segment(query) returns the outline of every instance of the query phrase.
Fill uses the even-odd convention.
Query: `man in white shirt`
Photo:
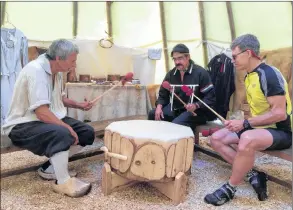
[[[68,168],[68,158],[86,145],[91,145],[95,139],[94,129],[88,125],[72,118],[66,117],[66,107],[76,108],[84,110],[88,110],[92,108],[92,104],[88,102],[84,102],[78,103],[65,97],[63,86],[62,72],[68,72],[76,67],[76,63],[77,55],[79,51],[77,46],[68,40],[61,39],[53,41],[47,52],[25,66],[20,73],[15,84],[10,108],[5,123],[2,128],[12,141],[14,145],[28,150],[37,155],[44,156],[50,158],[38,171],[39,175],[47,179],[56,179],[57,181],[53,186],[53,191],[73,197],[78,197],[86,194],[91,189],[91,184],[80,180],[74,177],[76,172],[69,173]]]

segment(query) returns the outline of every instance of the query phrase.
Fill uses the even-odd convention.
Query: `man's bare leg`
[[[252,130],[246,131],[241,135],[239,142],[238,147],[234,161],[232,165],[232,175],[227,183],[222,186],[211,194],[206,195],[204,199],[206,203],[212,204],[217,206],[225,203],[234,198],[236,190],[236,186],[240,184],[247,173],[253,168],[255,152],[258,151],[264,150],[270,146],[271,146],[273,142],[273,138],[269,131],[262,129],[256,129]],[[259,200],[266,200],[267,196],[266,176],[262,171],[258,175],[253,177],[249,180],[257,194]]]
[[[232,144],[237,144],[239,141],[239,139],[236,133],[233,133],[228,130],[229,129],[224,128],[223,129],[216,131],[218,132],[213,133],[211,137],[210,136],[211,144],[212,148],[222,156],[228,163],[233,164],[234,159],[236,155],[236,153],[235,149],[230,146]]]
[[[271,146],[273,142],[273,138],[270,132],[264,129],[253,129],[255,130],[250,130],[245,132],[242,134],[239,142],[237,154],[233,163],[232,170],[232,175],[230,178],[229,182],[233,185],[239,185],[242,181],[247,172],[253,168],[255,157],[255,152],[258,151],[264,150],[270,146]]]

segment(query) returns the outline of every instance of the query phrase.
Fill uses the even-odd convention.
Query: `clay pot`
[[[69,72],[67,75],[67,82],[76,82],[77,80],[75,73],[76,72]]]
[[[90,75],[86,74],[84,75],[79,75],[79,81],[82,82],[86,82],[86,83],[91,81]]]
[[[114,74],[116,75],[108,75],[108,76],[107,80],[110,81],[120,81],[120,75],[118,74]]]

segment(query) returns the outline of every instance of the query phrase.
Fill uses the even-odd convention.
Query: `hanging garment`
[[[228,57],[223,53],[218,55],[217,55],[213,58],[211,60],[208,65],[208,71],[210,74],[212,82],[215,88],[216,98],[216,104],[215,111],[219,113],[222,117],[226,118],[226,116],[229,110],[229,106],[230,98],[234,91],[235,91],[234,74],[234,66],[231,59]]]
[[[15,28],[13,29],[1,28],[1,126],[3,125],[10,106],[10,103],[13,92],[15,82],[19,73],[23,66],[25,66],[28,62],[28,44],[27,39],[21,31]]]

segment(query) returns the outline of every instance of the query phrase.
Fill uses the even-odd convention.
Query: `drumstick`
[[[167,81],[165,81],[162,83],[162,87],[166,89],[171,92],[172,87],[171,87],[169,82]],[[186,105],[187,104],[183,101],[182,100],[178,95],[174,92],[175,97],[183,104],[184,104],[185,107]],[[193,112],[190,112],[195,116],[197,116],[197,114]]]
[[[220,118],[223,123],[225,120],[224,118],[215,111],[209,106],[198,97],[193,93],[192,89],[191,89],[185,85],[184,85],[181,87],[182,91],[186,93],[186,95],[190,94],[191,96],[191,94],[196,98],[202,103],[211,111],[218,117],[219,117],[219,120]]]
[[[106,91],[101,95],[97,97],[91,101],[89,102],[93,104],[101,98],[106,94],[110,92],[112,90],[120,85],[121,82],[124,87],[124,84],[128,81],[132,80],[133,76],[133,74],[134,73],[130,72],[126,74],[124,78],[122,78],[120,82],[115,85],[108,90]]]

